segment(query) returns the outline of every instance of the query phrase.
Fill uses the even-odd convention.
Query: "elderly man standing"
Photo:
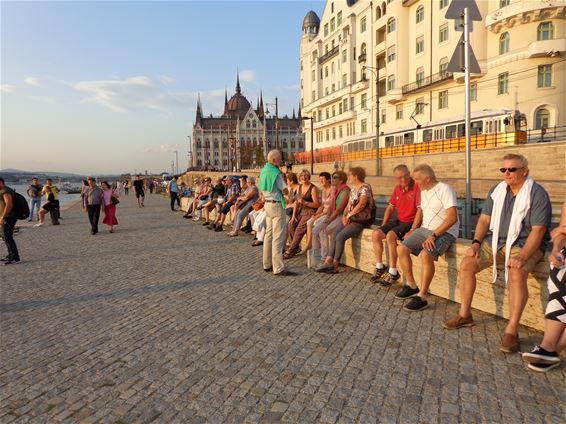
[[[420,311],[429,306],[426,298],[428,290],[435,272],[435,261],[445,252],[456,239],[459,233],[459,225],[457,209],[457,199],[455,191],[448,184],[437,181],[434,171],[429,165],[421,164],[414,168],[413,177],[421,190],[422,226],[416,230],[398,246],[397,251],[401,268],[408,283],[394,296],[399,299],[413,298],[403,306],[406,311]],[[418,255],[421,261],[421,288],[417,287],[413,273],[412,266],[411,254]]]
[[[102,189],[96,185],[96,178],[88,178],[89,187],[86,191],[84,199],[84,204],[88,214],[89,220],[91,227],[91,235],[96,235],[98,232],[98,226],[101,208],[104,204],[104,194]]]
[[[273,271],[274,275],[279,276],[288,276],[297,274],[285,269],[283,259],[283,251],[287,235],[287,230],[285,208],[286,208],[284,196],[288,193],[286,186],[285,178],[279,168],[282,161],[280,152],[274,149],[268,153],[268,162],[262,170],[260,176],[259,189],[265,201],[264,207],[266,214],[266,230],[263,247],[263,267],[266,272]]]
[[[475,230],[475,238],[460,265],[460,277],[461,305],[459,314],[444,323],[445,329],[455,329],[474,325],[471,309],[471,305],[476,286],[476,273],[493,265],[492,279],[494,283],[497,277],[497,263],[505,265],[505,278],[509,291],[509,320],[502,339],[500,350],[506,353],[513,353],[519,351],[518,325],[528,298],[527,277],[542,257],[550,239],[549,230],[551,222],[551,205],[547,192],[529,176],[528,162],[524,156],[516,154],[506,154],[503,159],[503,166],[500,170],[504,180],[490,190]]]

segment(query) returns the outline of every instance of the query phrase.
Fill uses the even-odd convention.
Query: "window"
[[[389,47],[387,51],[387,61],[390,62],[394,61],[396,57],[396,53],[395,46],[391,46],[393,47]]]
[[[361,133],[367,133],[367,119],[363,119],[361,122]]]
[[[483,121],[475,121],[471,122],[471,127],[470,134],[473,135],[478,135],[483,133]]]
[[[477,83],[475,82],[470,84],[470,100],[473,101],[477,101]]]
[[[405,133],[403,136],[403,144],[414,144],[414,132],[408,132],[410,133]]]
[[[439,42],[442,43],[448,41],[449,36],[448,29],[448,24],[443,24],[445,25],[440,26],[439,31]]]
[[[343,113],[343,103],[341,102],[337,105],[339,106],[338,113],[341,114]]]
[[[505,32],[500,36],[499,41],[499,54],[501,55],[509,52],[509,48],[510,36],[508,32]]]
[[[325,66],[325,72],[324,70],[325,76],[326,77],[328,77],[329,73],[328,70],[328,66]]]
[[[337,17],[337,26],[340,26],[342,22],[342,12],[340,12],[342,11],[338,12]]]
[[[396,27],[396,22],[394,18],[390,18],[387,22],[387,33],[391,33],[391,32],[395,31]]]
[[[504,94],[508,94],[508,82],[509,84],[508,72],[504,72],[506,73],[499,74],[498,77],[498,95]]]
[[[425,142],[432,141],[432,130],[430,129],[428,129],[423,131],[423,140],[421,141]]]
[[[367,21],[366,17],[364,17],[361,19],[360,26],[360,32],[362,33],[366,31],[367,27]]]
[[[335,18],[332,18],[330,22],[330,32],[333,32],[335,29]]]
[[[334,104],[332,107],[332,116],[333,118],[336,114],[336,110]]]
[[[326,108],[325,113],[326,120],[327,118],[328,120],[330,116],[329,115],[329,108]]]
[[[328,23],[324,25],[324,36],[328,36],[329,31],[329,27]]]
[[[316,79],[316,71],[313,69],[311,72],[311,81],[315,81]]]
[[[448,107],[448,92],[449,91],[445,90],[439,93],[438,102],[438,109],[443,109]]]
[[[415,114],[417,115],[424,114],[424,106],[425,108],[424,98],[422,97],[416,100]]]
[[[330,139],[330,133],[329,129],[326,129],[325,134],[326,141],[329,141]]]
[[[380,18],[381,18],[382,15],[381,8],[380,6],[377,6],[376,11],[376,20]]]
[[[355,99],[356,98],[352,97],[350,99],[350,110],[355,110]]]
[[[336,138],[336,129],[334,126],[332,129],[332,139],[335,140]]]
[[[537,129],[548,128],[549,126],[550,115],[549,111],[545,108],[541,108],[536,111],[535,116],[535,129]]]
[[[342,87],[346,87],[347,85],[347,74],[343,74],[342,77]]]
[[[348,109],[348,99],[346,98],[342,100],[343,106],[343,110],[345,113]]]
[[[424,21],[424,5],[423,7],[422,5],[418,7],[416,13],[416,22],[417,24],[423,21]]]
[[[538,88],[551,87],[552,85],[552,65],[539,65],[538,68],[538,85],[537,83]]]
[[[339,135],[340,140],[343,136],[343,128],[340,124],[338,133]]]
[[[449,1],[450,0],[440,0],[440,5],[439,5],[440,7],[438,8],[442,9],[448,5]]]
[[[394,89],[395,87],[395,77],[394,75],[390,75],[387,80],[387,90],[389,91]]]
[[[549,40],[554,38],[554,26],[552,22],[543,22],[538,26],[537,35],[537,40]]]
[[[386,122],[386,111],[387,110],[383,109],[381,111],[381,118],[380,122],[383,124],[387,123]]]
[[[396,104],[396,120],[404,119],[403,118],[403,106],[402,104],[398,104],[397,106]]]
[[[421,36],[416,39],[416,54],[419,54],[424,52],[424,36]]]
[[[442,58],[439,65],[439,72],[441,75],[441,77],[445,77],[447,74],[448,62],[447,58]]]
[[[366,95],[365,93],[361,95],[361,107],[362,109],[366,109],[367,107],[367,93]]]
[[[342,53],[342,63],[345,63],[347,60],[347,50],[343,50]]]
[[[419,67],[416,72],[416,81],[417,87],[421,87],[424,81],[424,69],[423,67]]]
[[[500,9],[501,8],[508,6],[510,4],[510,0],[500,0],[499,5]]]
[[[446,127],[446,138],[449,139],[456,138],[457,125],[451,125]]]

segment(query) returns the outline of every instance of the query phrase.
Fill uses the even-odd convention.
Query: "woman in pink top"
[[[307,244],[305,250],[300,253],[302,253],[313,248],[313,228],[320,227],[323,217],[326,217],[331,206],[332,198],[332,192],[331,177],[328,172],[323,172],[318,175],[322,191],[321,196],[323,201],[314,216],[307,221]]]
[[[109,228],[109,232],[112,233],[114,232],[113,227],[118,224],[116,216],[116,204],[112,200],[112,198],[118,199],[118,194],[113,190],[111,188],[108,182],[105,181],[101,183],[101,187],[103,191],[104,205],[104,210],[105,216],[103,220],[103,224],[106,224]]]

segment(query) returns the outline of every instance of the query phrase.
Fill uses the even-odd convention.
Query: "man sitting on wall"
[[[413,298],[402,307],[408,311],[420,311],[429,306],[426,298],[428,290],[435,272],[435,261],[445,252],[456,239],[459,233],[459,225],[457,209],[457,199],[455,191],[447,184],[437,181],[434,171],[429,165],[421,164],[416,167],[413,172],[413,177],[421,190],[421,206],[423,219],[422,226],[416,230],[398,246],[397,251],[401,268],[407,281],[406,285],[394,296],[398,299],[404,299]],[[417,287],[413,273],[412,266],[411,254],[418,255],[421,261],[421,288]]]
[[[500,350],[508,354],[519,351],[518,325],[528,299],[527,276],[543,256],[549,240],[549,229],[551,222],[551,205],[547,192],[529,176],[528,161],[523,155],[508,154],[503,157],[503,167],[499,169],[503,175],[503,181],[490,190],[475,230],[475,238],[460,265],[460,279],[461,303],[459,314],[444,323],[444,328],[451,329],[473,326],[474,322],[471,312],[471,305],[476,286],[476,273],[493,265],[492,282],[497,280],[497,264],[505,264],[505,278],[509,291],[509,320],[502,339]]]
[[[210,224],[207,228],[212,229],[217,232],[223,231],[223,225],[228,214],[231,208],[235,203],[240,193],[239,186],[231,175],[226,178],[226,198],[218,214],[214,223]]]
[[[405,165],[399,165],[394,168],[393,173],[397,183],[391,196],[389,204],[385,211],[382,226],[374,230],[372,236],[373,245],[376,262],[376,269],[371,278],[372,283],[378,282],[381,286],[386,287],[398,281],[400,277],[397,267],[397,241],[402,240],[410,236],[416,228],[420,227],[422,220],[422,212],[420,208],[420,188],[410,176],[409,168]],[[389,267],[383,265],[383,242],[386,238],[389,254]],[[397,211],[397,219],[390,219],[396,209]]]

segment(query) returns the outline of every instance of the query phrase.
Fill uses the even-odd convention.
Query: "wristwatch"
[[[438,237],[438,235],[434,232],[430,235],[434,238],[437,239]]]
[[[481,245],[482,243],[480,240],[474,239],[471,244],[474,245],[472,244],[476,244]]]

